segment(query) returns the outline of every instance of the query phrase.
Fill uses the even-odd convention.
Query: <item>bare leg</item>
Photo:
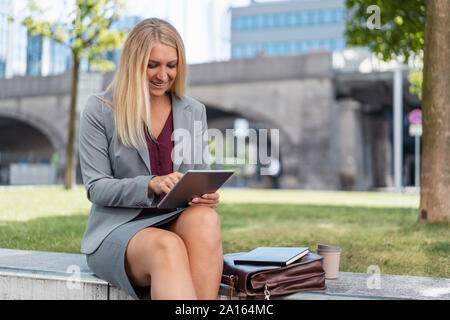
[[[217,298],[223,266],[223,256],[220,223],[219,217],[215,210],[204,206],[194,206],[187,209],[170,225],[169,229],[181,237],[185,245],[187,250],[192,278],[194,284],[198,299],[207,299],[212,300]]]
[[[139,231],[130,241],[127,248],[125,262],[127,274],[133,284],[139,286],[147,286],[151,284],[151,293],[152,299],[176,300],[181,299],[191,300],[197,298],[190,272],[189,260],[185,246],[182,239],[174,233],[166,230],[151,227]]]

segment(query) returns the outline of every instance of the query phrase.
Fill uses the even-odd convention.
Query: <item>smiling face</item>
[[[161,97],[170,89],[175,81],[177,74],[178,61],[177,50],[170,46],[157,42],[153,47],[150,54],[147,70],[147,76],[149,84],[150,95],[154,97]]]

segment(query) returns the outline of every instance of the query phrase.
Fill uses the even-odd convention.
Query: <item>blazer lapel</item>
[[[189,105],[185,99],[180,99],[172,93],[172,102],[173,122],[173,126],[174,132],[178,129],[184,129],[190,131],[190,125],[192,122],[192,111]],[[178,171],[181,165],[181,161],[176,162],[173,156],[173,172]],[[174,142],[174,150],[180,150],[181,145],[183,141],[179,139]],[[174,138],[173,134],[171,138]]]
[[[146,147],[137,150],[139,155],[140,155],[141,159],[143,160],[145,164],[149,174],[151,175],[151,167],[149,154],[148,147]]]

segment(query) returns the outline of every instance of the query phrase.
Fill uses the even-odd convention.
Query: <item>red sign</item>
[[[420,109],[414,109],[414,110],[410,112],[409,116],[409,120],[410,124],[422,124],[422,113]]]

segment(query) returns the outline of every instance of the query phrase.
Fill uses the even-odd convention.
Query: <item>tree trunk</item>
[[[428,222],[450,222],[450,216],[450,39],[450,0],[427,0],[424,41],[424,61],[422,94],[423,100],[422,108],[423,116],[422,158],[419,221]]]
[[[77,54],[73,54],[73,61],[74,63],[72,73],[72,86],[71,91],[70,110],[70,114],[68,128],[68,137],[66,151],[65,181],[64,185],[66,189],[72,189],[76,182],[76,162],[75,155],[76,115],[76,111],[78,88],[79,68],[80,64],[80,60]]]

